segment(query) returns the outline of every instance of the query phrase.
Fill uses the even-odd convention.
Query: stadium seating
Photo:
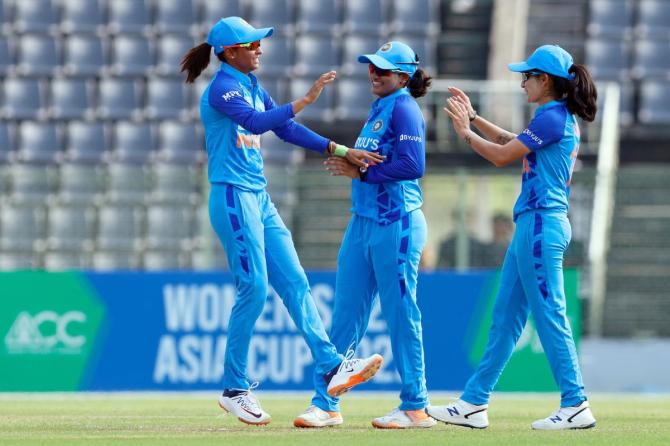
[[[138,85],[132,78],[110,78],[102,78],[99,84],[98,115],[104,119],[129,119],[141,115],[139,99]]]
[[[86,122],[73,120],[68,123],[66,133],[66,140],[65,159],[75,163],[87,163],[96,164],[102,162],[107,147],[103,124],[99,122]]]
[[[40,83],[37,79],[10,77],[4,79],[4,103],[1,110],[2,117],[6,119],[39,119],[46,117],[46,106],[44,97],[45,95]]]
[[[75,34],[64,38],[63,42],[64,50],[63,62],[62,69],[63,73],[70,75],[89,76],[96,76],[102,73],[105,66],[105,56],[101,39],[97,36],[93,35],[81,35]]]
[[[56,30],[56,12],[51,0],[22,0],[14,2],[14,20],[13,22],[14,32],[23,33],[29,32],[46,33]]]
[[[195,8],[192,0],[162,0],[155,3],[156,10],[155,23],[155,31],[162,34],[172,33],[179,34],[188,34],[195,31]]]
[[[93,102],[91,98],[91,90],[90,86],[86,80],[82,78],[74,78],[61,77],[52,79],[50,83],[51,89],[51,104],[49,108],[49,115],[55,119],[90,119],[93,114]]]
[[[67,0],[62,3],[62,13],[61,17],[60,28],[63,33],[92,33],[101,31],[103,26],[103,14],[98,0]]]
[[[589,21],[587,28],[589,35],[596,37],[607,37],[617,39],[625,38],[631,36],[633,25],[633,19],[635,11],[633,0],[619,0],[615,6],[610,0],[591,0],[590,5]]]
[[[342,25],[342,30],[348,34],[380,36],[388,32],[386,12],[387,9],[384,0],[371,0],[365,1],[351,0],[347,0],[344,9]]]
[[[108,31],[113,34],[130,33],[147,33],[150,29],[150,13],[148,3],[144,0],[115,0],[106,2],[108,10]]]

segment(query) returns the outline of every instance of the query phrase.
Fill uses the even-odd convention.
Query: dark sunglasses
[[[254,42],[238,44],[227,46],[224,48],[244,48],[250,51],[254,51],[258,49],[261,45],[261,41],[260,40],[258,41],[254,41]]]
[[[529,80],[531,77],[535,76],[539,76],[545,73],[541,72],[542,71],[529,71],[527,72],[522,72],[523,81],[525,82]]]
[[[374,73],[381,77],[388,76],[392,73],[398,71],[394,70],[388,70],[379,68],[372,64],[369,64],[368,69],[369,67],[369,72],[371,75],[374,71]]]

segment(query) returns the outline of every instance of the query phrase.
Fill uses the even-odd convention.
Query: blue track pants
[[[523,213],[517,218],[515,234],[505,257],[499,289],[493,311],[493,319],[485,352],[476,372],[467,383],[461,399],[472,404],[486,404],[525,326],[529,312],[533,315],[537,331],[555,379],[561,392],[561,407],[574,406],[586,399],[576,350],[566,313],[566,303],[563,281],[563,255],[571,239],[571,228],[565,212],[538,210]]]
[[[234,277],[237,294],[230,318],[224,363],[223,388],[249,389],[249,381],[246,374],[249,345],[255,323],[262,311],[268,294],[268,280],[281,298],[298,330],[303,336],[316,363],[316,372],[321,377],[340,363],[343,359],[329,339],[312,297],[304,270],[301,266],[290,234],[266,191],[257,192],[245,191],[227,184],[212,184],[209,205],[211,223],[225,249],[230,269]]]
[[[354,215],[349,223],[339,252],[333,318],[330,336],[338,351],[344,351],[351,346],[356,347],[366,332],[372,308],[379,295],[382,312],[389,330],[394,361],[401,378],[400,409],[405,410],[422,409],[428,405],[424,368],[421,316],[416,300],[418,269],[422,251],[426,242],[426,223],[422,210],[415,210],[392,224],[383,226],[371,219]],[[327,396],[325,380],[315,376],[316,393],[311,403],[324,410],[339,411],[338,399]]]

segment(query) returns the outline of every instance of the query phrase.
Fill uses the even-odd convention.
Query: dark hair
[[[595,119],[597,108],[597,90],[592,78],[587,68],[583,65],[577,64],[573,64],[568,71],[575,76],[572,80],[550,75],[556,96],[561,99],[565,98],[567,102],[567,108],[571,114],[576,114],[586,121],[591,122]]]
[[[207,67],[209,65],[212,46],[207,43],[203,43],[190,49],[184,56],[181,61],[181,72],[187,72],[187,77],[185,81],[187,83],[193,83],[197,78]],[[225,60],[223,52],[217,55],[218,59],[225,62]]]
[[[414,98],[418,98],[424,96],[431,85],[432,81],[432,77],[427,74],[422,68],[418,68],[416,72],[411,76],[408,82],[408,86],[410,93]]]

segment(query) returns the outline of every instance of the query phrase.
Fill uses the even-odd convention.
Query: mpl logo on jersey
[[[59,313],[54,311],[46,310],[32,314],[27,311],[20,311],[4,338],[5,347],[8,354],[36,354],[40,355],[51,354],[61,354],[72,355],[80,354],[87,341],[84,331],[87,320],[86,314],[76,310]]]

